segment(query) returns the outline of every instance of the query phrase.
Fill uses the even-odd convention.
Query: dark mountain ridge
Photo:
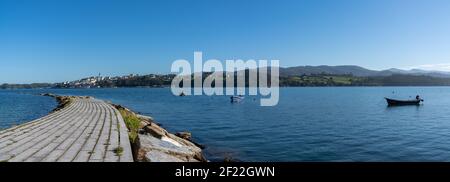
[[[358,77],[362,77],[385,76],[389,76],[401,74],[420,76],[428,76],[442,78],[450,78],[450,72],[434,71],[421,70],[419,69],[405,70],[393,68],[385,70],[380,71],[367,69],[359,66],[352,65],[330,66],[324,65],[319,66],[300,66],[284,68],[280,68],[280,76],[289,76],[312,75],[322,74],[339,75],[352,75]]]

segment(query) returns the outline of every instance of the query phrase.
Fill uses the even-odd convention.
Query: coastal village
[[[138,74],[132,74],[125,76],[118,76],[114,77],[106,76],[101,76],[101,74],[97,75],[99,76],[90,76],[92,77],[83,78],[79,80],[71,81],[67,81],[62,83],[63,87],[72,88],[101,88],[100,83],[100,82],[105,81],[116,81],[122,79],[128,79],[139,76]],[[155,77],[156,77],[156,75],[152,75]]]
[[[58,83],[53,87],[60,88],[92,88],[119,87],[136,86],[138,83],[140,86],[153,87],[160,87],[166,85],[170,83],[174,76],[170,75],[165,75],[151,74],[147,75],[131,74],[124,76],[117,76],[113,77],[109,76],[103,76],[102,77],[100,73],[98,76],[93,76],[73,81],[69,81]],[[143,81],[147,84],[142,85]]]

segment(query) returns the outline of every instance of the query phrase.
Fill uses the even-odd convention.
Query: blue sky
[[[372,69],[403,68],[420,68],[442,70],[450,70],[450,1],[442,0],[283,0],[164,0],[157,1],[143,0],[0,0],[0,83],[56,82],[76,79],[100,73],[104,75],[120,75],[134,73],[169,73],[172,62],[177,59],[193,60],[193,51],[203,51],[205,59],[279,59],[281,66],[314,65],[358,65]]]

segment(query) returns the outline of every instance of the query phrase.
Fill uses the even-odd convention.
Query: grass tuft
[[[121,156],[122,155],[124,150],[123,147],[119,147],[121,146],[118,147],[114,149],[114,154],[115,152],[117,156]]]
[[[120,109],[119,111],[121,114],[127,127],[129,130],[129,138],[131,142],[131,143],[135,143],[137,139],[141,121],[140,120],[135,114],[131,112],[124,109]]]

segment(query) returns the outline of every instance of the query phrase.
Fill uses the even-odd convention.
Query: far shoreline
[[[366,86],[281,86],[278,88],[379,88],[400,87],[428,87],[432,88],[433,87],[450,87],[450,85],[399,85],[379,86],[374,86],[368,85]],[[112,89],[168,89],[171,87],[169,86],[165,87],[110,87],[90,88],[0,88],[0,90],[91,90]],[[248,88],[250,87],[245,87]]]

